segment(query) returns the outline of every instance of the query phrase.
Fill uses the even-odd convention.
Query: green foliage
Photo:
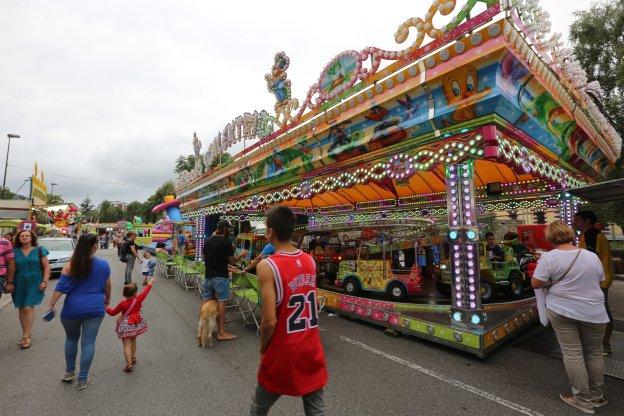
[[[80,203],[80,209],[82,216],[82,218],[88,220],[86,221],[91,221],[91,220],[94,216],[94,214],[98,214],[95,211],[95,207],[92,202],[89,196],[86,196],[84,200]]]
[[[162,218],[162,213],[153,213],[152,208],[164,202],[164,198],[169,195],[175,195],[175,190],[172,181],[167,181],[151,196],[147,200],[143,205],[142,216],[144,223],[153,223],[157,221]]]
[[[55,194],[57,195],[47,194],[47,205],[52,206],[65,204],[65,202],[61,195]]]
[[[620,136],[624,136],[624,1],[594,3],[589,10],[575,12],[576,20],[570,27],[570,37],[576,57],[586,71],[590,82],[595,80],[599,81],[604,91],[605,95],[602,105],[603,110],[612,121]],[[596,212],[601,222],[609,222],[624,226],[624,200],[585,207]],[[612,172],[609,179],[623,178],[622,158]]]
[[[607,114],[614,121],[614,126],[621,136],[624,136],[624,1],[593,4],[589,10],[575,12],[576,20],[570,27],[570,37],[575,55],[587,73],[589,81],[599,81],[605,93],[604,109]]]
[[[124,219],[131,222],[133,221],[135,216],[138,216],[144,219],[145,217],[145,208],[144,204],[138,201],[133,201],[127,205],[124,214]]]
[[[210,168],[214,168],[218,166],[224,166],[232,162],[233,158],[229,153],[225,152],[219,155],[219,156],[215,158],[210,167]]]
[[[179,155],[175,162],[175,166],[174,171],[176,174],[180,174],[184,170],[188,171],[192,170],[195,166],[195,160],[194,155],[187,155],[189,156]]]

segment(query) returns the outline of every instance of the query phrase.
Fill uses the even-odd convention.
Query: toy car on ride
[[[480,273],[482,303],[491,302],[497,293],[501,292],[514,299],[518,299],[522,297],[524,289],[530,287],[530,278],[522,270],[518,261],[511,247],[506,245],[502,248],[505,254],[504,261],[500,262],[490,260],[486,254],[486,243],[482,241],[479,245]],[[451,273],[450,260],[446,257],[436,269],[435,273],[437,290],[445,296],[450,296],[451,292]],[[448,249],[444,250],[448,253]]]
[[[335,282],[336,287],[342,287],[347,294],[356,296],[363,292],[384,293],[393,300],[400,301],[411,295],[421,294],[423,290],[423,279],[420,268],[416,263],[406,268],[405,256],[401,259],[401,250],[402,246],[394,247],[384,244],[380,245],[369,245],[363,242],[359,247],[357,259],[341,261],[338,276]]]

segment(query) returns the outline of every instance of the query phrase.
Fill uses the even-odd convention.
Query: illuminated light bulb
[[[476,315],[473,315],[473,316],[472,320],[471,320],[473,324],[477,325],[480,321]],[[471,301],[470,306],[472,309],[476,308],[476,303]],[[477,319],[474,318],[477,317]]]

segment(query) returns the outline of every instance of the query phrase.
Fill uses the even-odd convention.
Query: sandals
[[[30,335],[29,337],[23,337],[22,340],[19,345],[20,349],[22,349],[22,350],[30,348],[32,344]]]
[[[133,364],[128,364],[124,367],[123,371],[128,373],[133,371]]]
[[[132,357],[131,360],[132,365],[136,364],[137,360],[136,357]]]

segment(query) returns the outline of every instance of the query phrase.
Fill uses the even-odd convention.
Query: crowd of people
[[[257,386],[250,411],[250,415],[266,415],[280,395],[302,396],[306,414],[324,415],[323,389],[328,379],[325,357],[319,334],[316,295],[315,263],[312,257],[293,246],[291,240],[297,219],[290,209],[279,206],[268,211],[266,218],[266,238],[269,244],[243,271],[256,269],[263,301],[260,329],[260,361]],[[607,404],[602,388],[604,383],[604,356],[611,353],[610,340],[613,322],[608,303],[608,292],[613,279],[609,243],[596,226],[597,220],[595,213],[581,210],[574,218],[575,231],[563,222],[557,220],[546,227],[546,236],[555,249],[542,254],[531,280],[532,287],[544,293],[546,314],[560,345],[572,391],[559,395],[563,401],[587,413]],[[147,331],[147,324],[140,310],[154,283],[154,262],[146,252],[140,257],[135,233],[129,232],[124,239],[115,235],[112,240],[126,266],[122,300],[114,307],[109,307],[111,296],[111,269],[106,260],[95,256],[100,240],[94,235],[81,235],[70,261],[66,264],[49,302],[48,319],[56,313],[56,302],[65,295],[60,319],[66,335],[65,347],[66,367],[62,381],[70,382],[77,378],[77,389],[86,388],[99,327],[106,314],[117,316],[116,331],[122,342],[126,372],[131,372],[137,361],[137,337]],[[46,249],[37,245],[37,236],[31,230],[20,230],[12,241],[0,238],[0,288],[11,295],[23,331],[19,348],[28,349],[32,344],[32,327],[35,317],[35,307],[42,302],[50,275]],[[217,340],[234,341],[237,336],[226,331],[226,305],[230,298],[230,272],[240,272],[235,265],[245,252],[236,255],[230,239],[231,225],[225,220],[220,220],[212,236],[205,241],[203,248],[205,274],[201,290],[202,303],[215,300],[218,304],[218,321]],[[141,272],[144,288],[140,291],[132,279],[132,270],[138,257],[143,264]],[[500,259],[502,251],[489,233],[486,237],[490,260]],[[176,236],[177,249],[185,245],[184,234]],[[80,340],[80,371],[76,377],[76,360]],[[156,252],[167,252],[163,244],[158,244]],[[291,316],[294,307],[298,316]]]

